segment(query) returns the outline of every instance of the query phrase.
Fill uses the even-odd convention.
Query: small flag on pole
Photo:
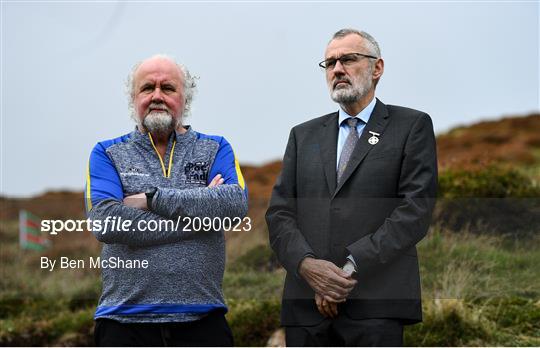
[[[21,249],[30,249],[39,251],[43,251],[51,246],[51,242],[46,238],[42,236],[40,228],[41,219],[38,217],[25,210],[20,210],[19,215],[19,237],[20,245]]]

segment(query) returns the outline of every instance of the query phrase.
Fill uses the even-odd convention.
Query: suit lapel
[[[380,134],[380,138],[384,136],[383,132],[387,124],[389,115],[384,104],[377,99],[375,107],[366,126],[364,128],[362,134],[357,143],[354,149],[348,164],[343,174],[343,178],[334,193],[333,197],[335,197],[341,188],[372,148],[376,146],[368,143],[368,139],[373,135],[368,132],[371,131]]]
[[[319,136],[320,142],[320,150],[324,169],[328,187],[331,194],[335,191],[337,183],[336,175],[336,154],[337,148],[338,126],[338,112],[329,115],[321,127]]]

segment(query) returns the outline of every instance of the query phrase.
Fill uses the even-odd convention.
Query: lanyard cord
[[[165,166],[163,160],[156,147],[150,132],[148,132],[149,138],[152,145],[160,161],[161,166],[162,168],[163,174],[166,178],[170,178],[172,165],[172,160],[173,158],[176,141],[174,139],[173,143],[169,158],[168,168],[166,171]]]

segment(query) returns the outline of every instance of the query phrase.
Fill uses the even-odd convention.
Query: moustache
[[[338,84],[341,83],[346,83],[350,85],[351,85],[351,81],[349,79],[345,79],[341,78],[343,79],[339,79],[335,81],[334,81],[333,85],[333,89],[335,89]]]
[[[153,112],[165,112],[169,114],[170,114],[170,112],[168,108],[162,104],[153,103],[148,106],[148,110],[147,114],[149,114]]]

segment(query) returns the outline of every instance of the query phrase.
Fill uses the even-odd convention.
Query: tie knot
[[[358,123],[358,118],[354,117],[356,118],[349,118],[347,119],[347,123],[352,129],[356,129],[356,127]]]

